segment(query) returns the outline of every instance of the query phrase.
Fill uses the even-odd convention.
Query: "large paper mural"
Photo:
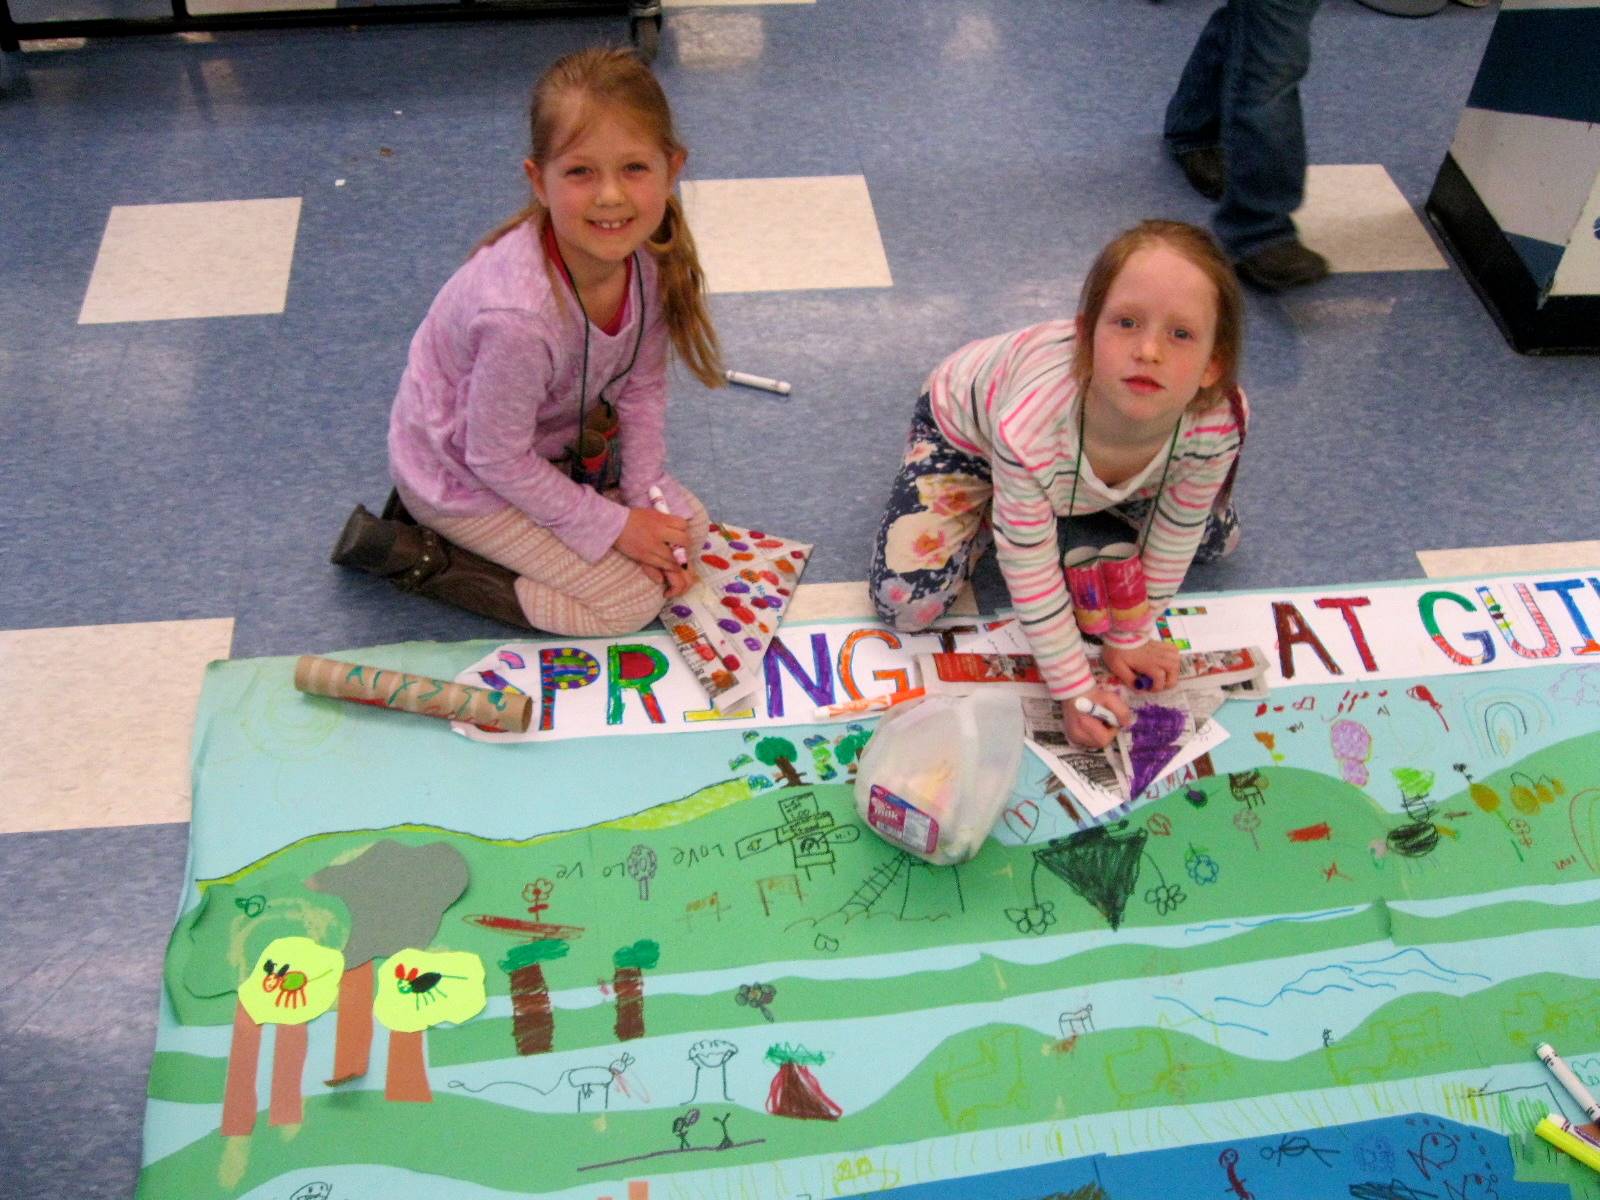
[[[404,671],[476,681],[486,671],[536,699],[540,714],[527,735],[493,735],[295,693],[290,658],[212,664],[197,729],[190,881],[169,948],[138,1195],[313,1200],[391,1196],[819,1199],[876,1192],[913,1198],[1280,1197],[1600,1197],[1600,1176],[1532,1136],[1546,1112],[1585,1119],[1533,1051],[1549,1041],[1590,1088],[1600,1084],[1600,629],[1600,581],[1554,576],[1188,599],[1163,619],[1164,635],[1187,648],[1261,645],[1273,663],[1270,696],[1229,701],[1214,717],[1230,736],[1143,802],[1088,824],[1053,774],[1031,754],[991,844],[961,867],[931,867],[876,838],[854,815],[853,775],[873,720],[815,723],[815,707],[904,686],[919,654],[981,648],[996,632],[978,619],[913,638],[851,623],[782,628],[764,659],[764,689],[749,716],[716,714],[668,639],[362,648],[349,656]]]

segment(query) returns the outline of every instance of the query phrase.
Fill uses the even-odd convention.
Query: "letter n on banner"
[[[769,717],[777,718],[784,716],[780,663],[796,681],[817,707],[832,705],[835,701],[833,682],[832,658],[825,633],[813,633],[810,637],[815,675],[809,676],[779,636],[774,636],[763,660]]]

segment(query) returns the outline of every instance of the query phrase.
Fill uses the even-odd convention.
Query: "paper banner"
[[[1352,586],[1347,588],[1180,598],[1158,621],[1159,634],[1182,650],[1209,651],[1259,645],[1268,660],[1267,684],[1274,687],[1472,674],[1546,665],[1600,665],[1600,578],[1553,575]],[[759,663],[762,682],[747,716],[722,714],[707,704],[705,688],[666,635],[639,635],[623,644],[599,639],[511,643],[472,665],[460,678],[477,681],[490,671],[503,683],[540,698],[537,716],[526,734],[485,734],[458,722],[456,730],[478,740],[517,741],[724,727],[751,728],[812,723],[814,708],[916,686],[916,656],[938,652],[1027,653],[1014,620],[981,622],[954,618],[920,634],[903,634],[872,623],[783,625]],[[646,659],[666,666],[641,671]]]

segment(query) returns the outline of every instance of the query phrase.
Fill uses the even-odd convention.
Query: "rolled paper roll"
[[[489,689],[382,668],[311,656],[301,656],[295,664],[294,685],[304,693],[355,702],[449,720],[466,722],[491,732],[527,732],[532,718],[532,698],[524,694]]]
[[[1099,551],[1094,547],[1076,547],[1068,552],[1064,560],[1065,573],[1077,623],[1082,632],[1097,636],[1105,634],[1111,627],[1111,616],[1108,608],[1106,587],[1102,577],[1098,559]]]
[[[620,423],[615,411],[608,402],[603,401],[586,415],[585,423],[586,429],[599,433],[609,442],[617,436],[620,430]]]

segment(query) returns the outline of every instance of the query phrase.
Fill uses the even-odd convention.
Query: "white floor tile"
[[[865,581],[802,584],[797,588],[783,619],[787,625],[829,619],[848,619],[878,621]],[[951,616],[968,616],[978,614],[975,597],[970,585],[965,585],[950,610]]]
[[[1305,202],[1293,215],[1303,243],[1327,257],[1334,272],[1362,272],[1447,269],[1447,264],[1414,211],[1383,166],[1376,164],[1313,165],[1308,168]]]
[[[112,208],[78,322],[89,324],[281,313],[284,309],[301,204],[299,197],[289,198],[125,206]]]
[[[1600,540],[1498,547],[1478,547],[1417,551],[1417,557],[1428,578],[1443,578],[1523,571],[1532,572],[1600,569]]]
[[[734,11],[719,7],[710,9],[681,9],[670,20],[671,37],[677,60],[681,66],[698,70],[724,70],[759,65],[767,49],[765,16],[758,12]]]
[[[0,833],[188,821],[190,812],[189,750],[205,663],[228,656],[233,632],[232,618],[0,632],[0,790]]]
[[[840,176],[688,181],[682,185],[684,204],[712,293],[723,293],[893,286],[864,176]]]

